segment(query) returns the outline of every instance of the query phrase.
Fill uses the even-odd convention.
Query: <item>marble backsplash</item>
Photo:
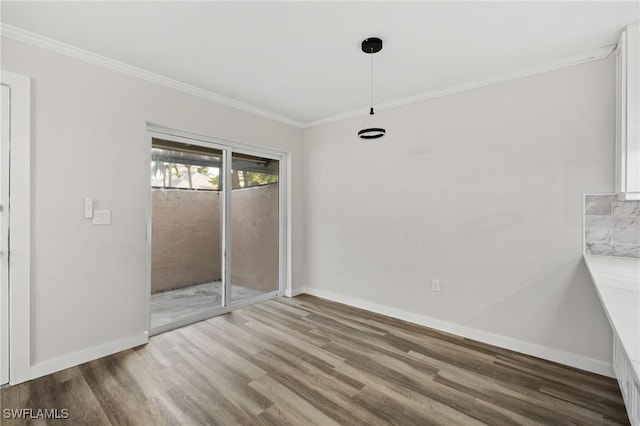
[[[616,194],[600,194],[598,195],[586,195],[584,200],[585,206],[584,231],[585,253],[595,255],[640,258],[640,201],[619,201]]]

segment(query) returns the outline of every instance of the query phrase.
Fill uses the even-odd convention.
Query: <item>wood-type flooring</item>
[[[307,295],[291,298],[277,298],[153,337],[147,345],[125,351],[0,391],[2,410],[0,424],[133,425],[440,425],[603,425],[628,424],[625,408],[615,380]],[[51,421],[6,419],[6,409],[32,408],[32,416],[40,409],[68,409],[68,419]]]

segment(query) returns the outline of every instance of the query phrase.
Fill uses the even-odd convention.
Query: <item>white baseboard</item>
[[[20,377],[12,378],[11,385],[13,385],[37,378],[75,366],[137,346],[148,343],[148,337],[146,331],[144,334],[106,343],[88,348],[56,358],[32,365],[29,370],[26,377]]]
[[[285,292],[285,296],[290,298],[305,293],[305,289],[303,288],[298,288],[294,289],[286,289]]]
[[[609,377],[615,378],[612,364],[556,349],[496,334],[402,310],[320,289],[312,288],[306,288],[304,292],[311,295],[402,320],[424,326],[499,347],[595,373]]]

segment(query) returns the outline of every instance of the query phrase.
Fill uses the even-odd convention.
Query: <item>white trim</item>
[[[0,143],[0,203],[2,207],[0,214],[1,239],[0,244],[0,357],[0,386],[7,384],[9,380],[9,256],[9,204],[10,134],[11,87],[0,83],[0,91],[2,91],[2,104],[0,104],[0,111],[2,115],[0,127],[1,138]]]
[[[223,161],[222,170],[228,170],[224,181],[222,214],[224,222],[222,240],[224,242],[222,264],[224,306],[216,307],[169,324],[151,327],[150,320],[151,270],[151,233],[152,217],[151,196],[149,191],[146,209],[147,232],[146,261],[145,314],[148,334],[154,335],[195,322],[225,313],[235,309],[285,294],[290,282],[291,253],[289,249],[291,237],[290,226],[290,179],[289,175],[290,157],[289,152],[239,141],[194,133],[170,128],[147,122],[146,127],[150,151],[153,138],[164,138],[173,141],[215,148],[223,151]],[[232,252],[227,248],[231,246],[231,189],[229,184],[231,180],[231,161],[233,153],[257,155],[278,160],[280,165],[279,186],[279,244],[278,289],[272,292],[263,294],[244,300],[232,301],[226,283],[230,283],[230,268]]]
[[[615,189],[621,200],[640,200],[640,77],[639,79],[640,69],[638,64],[640,60],[640,23],[636,23],[626,27],[621,33],[616,51],[617,56],[616,63],[615,154]]]
[[[0,82],[11,86],[11,143],[10,198],[11,247],[9,277],[10,307],[9,318],[10,337],[9,370],[9,383],[14,384],[31,378],[31,337],[30,314],[31,281],[30,224],[31,219],[30,200],[30,171],[31,129],[30,125],[31,113],[31,82],[29,77],[2,71]]]
[[[626,27],[626,69],[625,76],[626,82],[625,86],[626,98],[626,117],[625,128],[626,134],[625,185],[624,192],[638,193],[640,190],[640,23],[636,23]]]
[[[150,186],[151,167],[152,153],[153,135],[147,132],[147,147],[148,159],[147,164],[140,167],[145,167],[147,180],[146,184],[148,189],[146,194],[145,215],[146,226],[145,245],[145,283],[142,297],[145,302],[143,311],[145,327],[145,333],[150,336],[151,324],[151,300],[150,298],[152,286],[151,282],[152,264],[152,203],[153,195]]]
[[[292,183],[293,179],[291,179],[292,167],[292,153],[287,153],[284,163],[286,164],[286,186],[282,184],[282,190],[286,191],[287,195],[285,201],[284,211],[286,214],[286,218],[284,226],[282,229],[286,232],[285,243],[285,249],[284,253],[285,259],[285,269],[284,278],[285,276],[284,291],[285,295],[291,298],[291,293],[294,291],[293,286],[293,249],[292,236],[294,235],[292,225],[293,219],[292,208]],[[302,162],[302,157],[297,160]]]
[[[127,64],[12,26],[0,22],[0,35],[106,68],[177,90],[215,102],[299,128],[310,128],[333,122],[361,116],[364,107],[309,122],[301,122],[274,112],[221,95],[214,92],[197,87]],[[457,93],[563,68],[603,59],[609,56],[617,46],[613,45],[600,48],[587,52],[556,59],[531,67],[517,71],[469,81],[411,96],[380,103],[375,108],[379,111],[386,110]]]
[[[636,201],[640,200],[640,192],[624,192],[618,194],[618,199],[622,201]]]
[[[351,297],[320,289],[306,288],[305,293],[344,304],[406,321],[488,344],[570,366],[610,377],[615,377],[612,364],[571,353],[508,337],[445,321],[360,299]]]
[[[56,358],[39,363],[32,366],[30,372],[29,380],[33,379],[84,363],[147,343],[148,339],[147,334],[142,334],[106,343],[87,348]]]
[[[192,143],[190,141],[211,143],[215,144],[214,148],[223,149],[233,148],[237,152],[242,149],[250,150],[258,152],[263,155],[271,156],[274,159],[280,159],[277,157],[287,155],[289,152],[281,150],[242,141],[232,139],[206,135],[167,127],[150,122],[146,122],[146,131],[157,134],[157,137],[162,138],[162,137],[181,138],[185,140],[175,140],[178,142]],[[212,145],[203,145],[207,147]]]
[[[289,265],[290,266],[289,236],[291,235],[288,225],[290,221],[289,198],[288,194],[290,194],[289,186],[289,171],[290,157],[289,153],[280,156],[279,160],[278,193],[278,286],[278,290],[282,295],[290,285]]]
[[[231,201],[232,187],[232,150],[226,147],[223,151],[223,161],[222,168],[219,173],[221,177],[224,175],[222,182],[222,209],[220,213],[222,218],[223,225],[221,230],[222,250],[223,253],[221,261],[221,266],[223,281],[222,291],[223,309],[229,308],[231,304],[231,272],[232,258],[233,254],[231,249],[232,245],[232,226],[231,222],[233,205]]]
[[[286,289],[284,295],[285,293],[285,296],[290,298],[295,297],[301,294],[305,293],[305,289],[297,288],[299,289]]]
[[[0,22],[0,35],[83,61],[167,87],[237,109],[292,126],[300,128],[302,123],[281,115],[247,103],[243,102],[173,79],[115,60],[69,45],[65,43],[6,24]]]
[[[233,302],[229,305],[224,307],[216,308],[190,315],[173,322],[157,326],[151,329],[150,335],[153,336],[178,328],[209,319],[248,306],[270,300],[283,295],[282,291],[276,291],[274,292],[266,293],[249,298]]]
[[[411,104],[479,88],[513,80],[577,65],[603,59],[607,57],[612,53],[616,46],[611,45],[580,54],[570,56],[557,59],[531,67],[512,72],[496,75],[486,78],[478,79],[465,82],[446,87],[436,89],[420,94],[383,102],[376,105],[376,110],[379,111],[387,110]],[[363,107],[340,114],[309,122],[302,127],[306,128],[315,127],[337,121],[363,116]]]
[[[581,222],[581,226],[582,246],[582,250],[583,256],[586,252],[586,198],[587,194],[583,192],[581,200],[582,204],[581,209],[582,209]]]
[[[619,193],[625,193],[627,190],[627,135],[626,127],[627,111],[627,93],[626,58],[627,54],[626,41],[626,30],[622,30],[617,47],[616,66],[616,97],[615,114],[616,118],[615,139],[615,190]]]

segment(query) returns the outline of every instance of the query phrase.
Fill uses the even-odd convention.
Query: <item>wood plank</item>
[[[95,425],[231,425],[385,425],[389,424],[418,425],[539,425],[543,424],[626,425],[629,421],[615,380],[435,330],[303,294],[295,298],[281,298],[248,307],[151,338],[148,344],[25,383],[0,390],[0,404],[4,408],[68,408],[72,424]],[[2,419],[2,425],[48,424],[43,420]]]
[[[297,394],[268,375],[265,375],[258,379],[251,382],[249,385],[258,391],[265,395],[271,395],[277,405],[297,417],[305,420],[304,424],[309,424],[321,426],[337,426],[339,424],[327,416]]]

